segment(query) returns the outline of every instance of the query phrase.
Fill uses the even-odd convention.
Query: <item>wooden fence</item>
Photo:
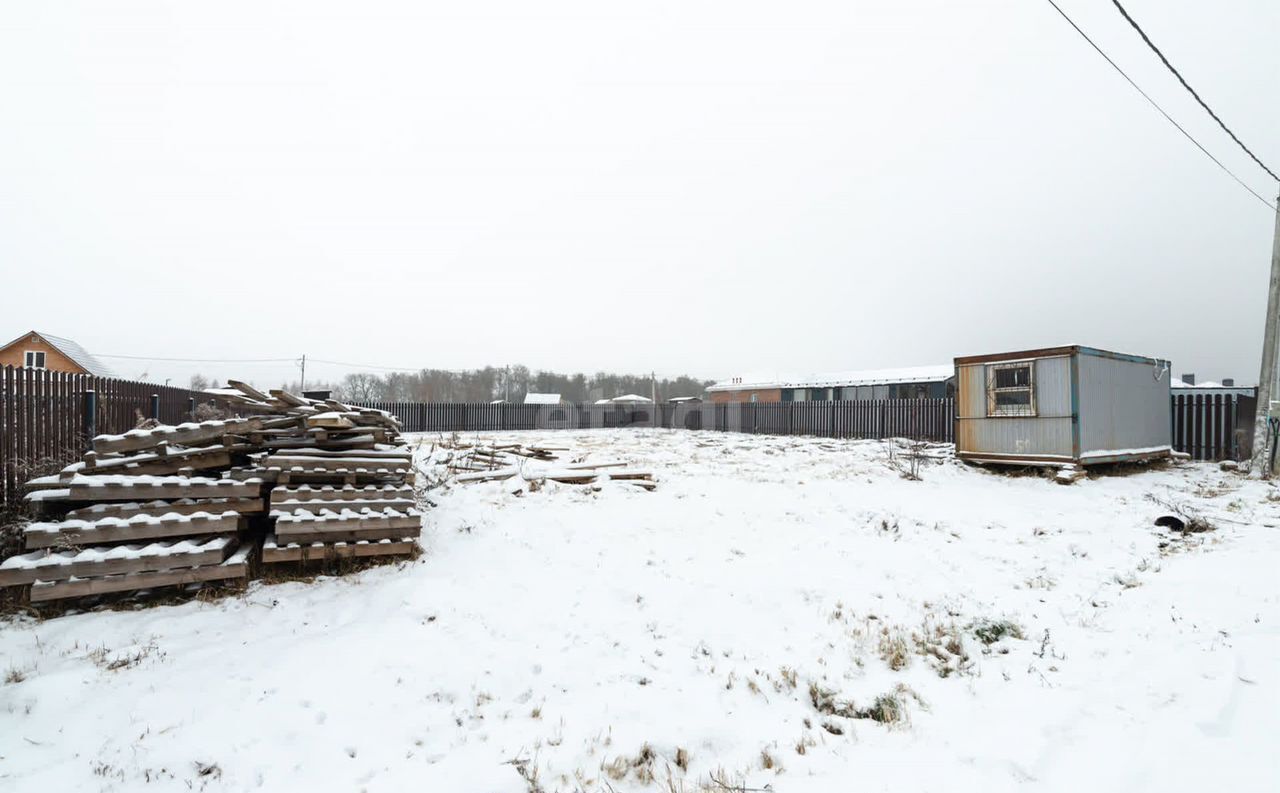
[[[172,424],[188,421],[195,401],[208,396],[184,389],[94,376],[6,366],[0,368],[0,504],[7,504],[18,495],[24,478],[32,465],[63,465],[75,461],[88,448],[87,435],[104,433],[119,434],[135,427],[140,415]],[[88,410],[91,404],[94,408],[91,422]]]
[[[1251,454],[1256,397],[1214,394],[1176,394],[1172,395],[1172,442],[1175,450],[1189,454],[1194,460],[1246,460]]]

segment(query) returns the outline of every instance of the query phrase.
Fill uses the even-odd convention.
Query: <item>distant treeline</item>
[[[307,380],[306,390],[331,390],[335,399],[355,401],[487,402],[499,399],[522,403],[526,393],[559,393],[565,401],[578,403],[630,394],[652,396],[654,381],[647,375],[626,375],[601,372],[594,375],[533,371],[523,365],[506,368],[489,367],[466,371],[424,369],[415,373],[396,372],[383,375],[361,372],[349,374],[339,382],[325,383]],[[705,388],[713,382],[682,375],[673,379],[656,379],[658,401],[676,397],[703,396]],[[211,378],[196,374],[191,379],[191,388],[197,390],[221,384]],[[302,390],[301,383],[294,381],[278,385],[296,394]]]

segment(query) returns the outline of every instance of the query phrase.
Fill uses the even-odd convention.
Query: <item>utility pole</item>
[[[656,406],[657,402],[656,379],[656,372],[651,370],[651,397],[652,401]]]
[[[1272,474],[1270,467],[1271,451],[1268,447],[1271,436],[1269,429],[1270,410],[1276,373],[1278,333],[1280,333],[1280,197],[1278,197],[1271,264],[1267,308],[1261,366],[1258,385],[1251,469],[1253,474],[1268,477]]]
[[[301,355],[300,364],[301,371],[299,391],[305,391],[305,379],[306,357],[305,353]]]
[[[509,387],[510,383],[510,365],[506,365],[504,372],[504,402],[509,402],[510,398],[510,391]]]

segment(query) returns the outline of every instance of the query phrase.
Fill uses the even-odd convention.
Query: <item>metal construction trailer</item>
[[[960,459],[977,463],[1077,466],[1161,458],[1171,455],[1170,367],[1168,361],[1111,352],[1077,345],[1006,353],[955,358],[957,391],[955,447]]]

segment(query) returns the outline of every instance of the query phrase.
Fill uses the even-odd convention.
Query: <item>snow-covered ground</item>
[[[419,561],[311,583],[253,584],[245,595],[206,602],[0,624],[0,789],[9,791],[134,790],[482,791],[771,789],[777,791],[1255,791],[1280,789],[1280,529],[1280,489],[1200,464],[1093,478],[1066,487],[1035,476],[1005,477],[941,460],[910,482],[886,466],[886,443],[629,430],[504,435],[652,468],[661,480],[655,493],[612,482],[597,490],[553,484],[515,496],[510,482],[457,486],[433,493]],[[1204,512],[1219,528],[1183,538],[1151,524],[1166,509],[1148,496]]]

